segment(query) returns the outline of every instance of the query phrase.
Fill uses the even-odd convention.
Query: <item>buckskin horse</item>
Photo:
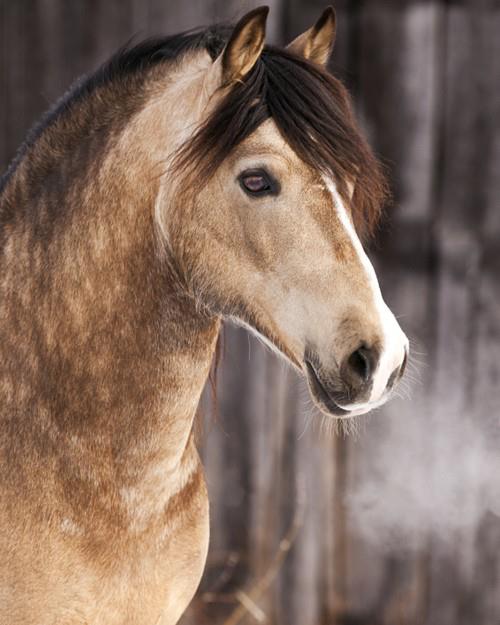
[[[356,125],[345,88],[325,68],[335,39],[334,9],[326,9],[316,24],[283,49],[264,45],[267,6],[247,13],[234,28],[216,26],[125,47],[93,75],[78,83],[30,134],[0,184],[0,476],[0,622],[5,625],[174,625],[197,590],[208,548],[208,497],[193,434],[193,419],[210,367],[222,319],[232,319],[257,333],[306,378],[317,407],[332,419],[359,415],[383,403],[402,374],[408,351],[407,339],[382,298],[376,277],[360,241],[376,221],[387,188],[379,166]]]

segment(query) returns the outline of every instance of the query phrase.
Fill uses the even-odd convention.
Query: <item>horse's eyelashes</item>
[[[244,170],[238,177],[238,182],[245,193],[251,197],[259,197],[267,195],[278,195],[280,188],[279,184],[265,169]]]

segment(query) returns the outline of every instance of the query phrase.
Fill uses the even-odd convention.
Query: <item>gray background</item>
[[[500,624],[499,356],[500,334],[500,2],[337,0],[338,39],[331,67],[351,88],[361,124],[389,170],[395,201],[385,217],[371,251],[386,298],[412,339],[414,362],[403,396],[359,423],[356,435],[335,437],[318,419],[301,380],[241,329],[225,328],[225,355],[219,373],[217,415],[213,415],[210,397],[205,397],[202,448],[211,500],[212,541],[204,581],[183,623],[311,625]],[[235,19],[258,2],[230,0],[0,0],[0,167],[5,168],[32,122],[82,73],[90,71],[133,35],[166,34],[223,19]],[[324,7],[324,1],[272,0],[268,33],[270,41],[284,44],[313,23]]]

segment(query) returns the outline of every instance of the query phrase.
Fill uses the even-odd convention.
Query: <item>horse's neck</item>
[[[65,151],[64,134],[51,139],[61,155],[49,154],[51,168],[40,166],[43,156],[35,154],[18,171],[3,199],[11,216],[5,230],[7,237],[0,249],[1,283],[0,306],[0,350],[9,350],[1,356],[0,384],[1,402],[8,416],[16,414],[13,431],[23,431],[17,454],[33,453],[33,466],[58,471],[56,479],[82,485],[82,492],[120,492],[121,502],[112,497],[113,505],[131,508],[143,505],[146,491],[161,505],[187,479],[193,459],[189,442],[194,414],[208,372],[218,330],[218,321],[201,314],[175,281],[169,263],[158,253],[155,236],[154,207],[158,186],[158,154],[153,138],[144,135],[149,121],[138,118],[137,127],[120,133],[112,125],[108,130],[112,147],[99,154],[105,143],[87,134]],[[45,167],[44,180],[38,177]]]

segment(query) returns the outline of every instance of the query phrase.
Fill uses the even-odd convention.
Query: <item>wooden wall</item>
[[[500,3],[496,1],[336,0],[340,32],[332,67],[351,88],[362,124],[390,173],[396,203],[387,213],[372,252],[385,296],[413,341],[416,362],[407,393],[359,424],[356,435],[335,436],[320,424],[301,380],[241,329],[225,328],[225,357],[220,371],[217,416],[211,415],[210,400],[206,397],[203,453],[212,505],[212,541],[206,573],[198,594],[183,621],[184,625],[254,623],[281,625],[493,625],[500,622],[500,451],[499,446],[500,350]],[[80,73],[90,71],[131,36],[173,32],[220,19],[233,19],[258,4],[252,0],[0,0],[0,167],[5,168],[32,122]],[[313,23],[326,3],[318,0],[270,0],[269,39],[286,42]]]

